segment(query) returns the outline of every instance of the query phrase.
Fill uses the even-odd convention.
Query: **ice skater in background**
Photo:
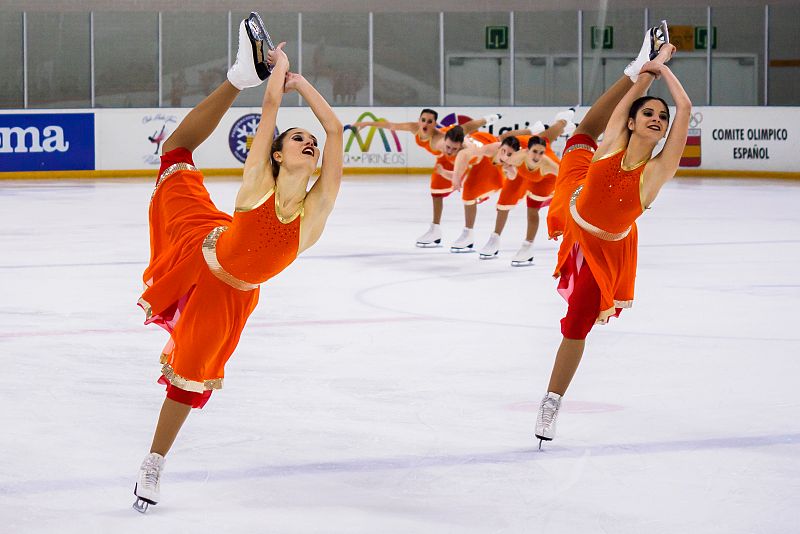
[[[637,263],[637,234],[636,219],[652,204],[663,185],[675,175],[687,137],[691,102],[677,78],[666,65],[675,49],[669,42],[666,21],[647,31],[640,55],[625,69],[625,74],[596,101],[567,143],[560,166],[555,195],[548,212],[548,228],[551,238],[563,235],[554,276],[559,277],[558,290],[568,302],[568,310],[561,322],[562,341],[558,350],[546,394],[540,405],[534,434],[541,440],[553,440],[556,430],[556,421],[561,402],[583,355],[587,335],[595,324],[602,324],[632,305]],[[644,96],[655,78],[664,80],[676,107],[676,113],[663,148],[657,156],[651,157],[656,145],[665,137],[670,126],[670,113],[666,103],[660,98]],[[597,141],[602,133],[602,141],[598,147]]]
[[[437,163],[431,175],[430,188],[433,207],[432,223],[427,231],[417,239],[416,246],[424,248],[429,248],[441,246],[442,233],[440,224],[443,211],[443,200],[453,192],[454,188],[452,180],[448,178],[449,174],[439,172],[439,164],[445,169],[452,171],[452,163],[449,158],[461,148],[461,141],[448,143],[446,136],[449,128],[437,128],[438,113],[432,109],[426,108],[421,111],[418,122],[409,122],[395,123],[387,121],[366,121],[353,123],[352,127],[356,129],[369,126],[411,132],[417,145],[437,157]],[[466,122],[460,126],[464,135],[475,132],[481,127],[490,125],[501,118],[501,114],[494,114]],[[447,156],[444,161],[438,161],[443,154]],[[455,144],[459,145],[456,150]]]
[[[244,325],[259,300],[259,285],[278,274],[320,238],[340,188],[343,156],[343,126],[325,100],[302,76],[289,72],[289,62],[281,44],[274,49],[260,17],[255,12],[239,25],[239,52],[225,82],[192,110],[164,144],[161,167],[150,205],[151,259],[144,273],[145,290],[139,302],[146,313],[146,324],[155,323],[169,331],[170,338],[161,355],[161,379],[167,390],[150,449],[141,466],[134,492],[137,498],[134,507],[142,512],[159,501],[160,477],[167,454],[192,408],[203,408],[213,390],[222,388],[225,365],[237,345]],[[194,166],[191,153],[211,134],[243,88],[258,86],[268,76],[261,121],[244,165],[242,184],[237,195],[233,217],[215,208],[203,183],[203,176]],[[321,154],[315,136],[302,128],[289,128],[273,140],[277,113],[284,92],[296,91],[304,98],[326,133],[320,176],[308,191],[309,180],[316,169]]]
[[[537,122],[540,127],[535,126],[528,130],[519,130],[520,135],[510,136],[505,134],[500,137],[503,144],[508,139],[516,139],[517,142],[509,141],[508,147],[515,151],[502,165],[505,178],[496,206],[497,213],[494,231],[485,245],[479,252],[479,259],[492,259],[498,257],[500,246],[500,237],[505,227],[510,212],[522,198],[526,198],[527,210],[527,227],[525,240],[511,262],[511,266],[524,266],[533,264],[533,242],[539,226],[539,209],[548,206],[553,193],[560,160],[550,146],[562,133],[574,131],[575,125],[571,122],[575,112],[571,108],[557,114],[552,125],[545,129],[541,122]],[[538,135],[531,135],[531,131],[535,131]]]

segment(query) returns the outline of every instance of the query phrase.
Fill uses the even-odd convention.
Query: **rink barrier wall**
[[[154,176],[159,166],[160,147],[190,110],[185,108],[135,109],[58,110],[13,110],[0,113],[0,179],[51,178],[104,178]],[[688,141],[678,176],[779,178],[800,179],[800,107],[696,107],[692,111]],[[345,126],[344,139],[344,174],[430,174],[433,161],[431,155],[416,145],[410,133],[370,127],[363,128],[356,134],[348,125],[355,122],[384,119],[394,122],[416,122],[421,106],[397,108],[340,107],[335,110]],[[239,175],[260,117],[260,108],[233,108],[227,112],[208,140],[195,151],[194,161],[208,175]],[[504,117],[485,130],[498,135],[510,130],[524,128],[539,120],[548,124],[561,107],[434,107],[439,113],[439,123],[447,125],[499,112]],[[282,129],[296,125],[311,131],[324,144],[324,132],[309,109],[304,107],[286,107],[279,110],[277,124]],[[563,136],[553,145],[559,155],[566,140]],[[584,115],[588,107],[576,110],[576,123]]]

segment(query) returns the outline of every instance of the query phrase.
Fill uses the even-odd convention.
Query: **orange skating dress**
[[[559,171],[555,186],[555,191],[549,207],[547,219],[548,235],[550,239],[556,239],[563,234],[566,222],[569,218],[569,204],[572,194],[585,180],[594,152],[598,148],[594,138],[585,134],[576,134],[568,139],[559,167]]]
[[[415,134],[414,137],[416,144],[427,151],[431,154],[438,157],[441,153],[441,152],[432,148],[431,143],[433,136],[426,139],[421,139],[418,134]]]
[[[157,183],[150,206],[151,259],[143,275],[145,289],[138,303],[146,312],[146,324],[155,323],[170,332],[170,339],[162,353],[162,383],[168,384],[168,398],[172,387],[198,396],[188,396],[195,407],[202,407],[211,391],[222,387],[225,364],[235,349],[246,321],[258,302],[260,284],[279,273],[297,257],[302,207],[290,219],[281,219],[276,206],[276,192],[270,191],[251,209],[234,212],[234,217],[217,210],[203,184],[203,175],[189,163],[177,163],[164,170]]]
[[[627,150],[623,148],[590,163],[587,174],[571,195],[568,216],[565,221],[563,239],[559,250],[557,267],[553,276],[559,277],[559,292],[568,300],[573,287],[572,279],[576,274],[574,266],[578,254],[587,263],[600,290],[600,299],[597,322],[602,323],[616,313],[615,308],[630,308],[633,302],[637,260],[637,229],[635,221],[643,212],[641,193],[642,178],[647,159],[628,168],[621,166]],[[587,153],[591,158],[591,151],[580,150]],[[558,185],[569,185],[565,182]]]
[[[454,189],[453,182],[436,172],[435,166],[431,176],[430,187],[432,197],[447,197]],[[430,146],[430,139],[426,140],[424,145],[416,135],[415,139],[418,145],[424,148],[434,155],[437,155],[436,164],[441,165],[444,170],[453,171],[454,168],[455,156],[448,156],[441,152],[434,151]],[[444,134],[456,125],[452,125],[439,130]]]
[[[548,201],[552,197],[556,176],[552,174],[543,175],[537,170],[529,170],[524,160],[517,168],[517,175],[515,179],[506,178],[498,200],[497,208],[508,210],[517,204],[519,200],[526,196],[531,199],[543,203]],[[549,141],[545,140],[545,154],[559,164],[559,159],[551,147]],[[520,140],[521,150],[528,150],[528,141],[533,136],[516,136]],[[537,207],[544,207],[544,203]]]
[[[501,169],[494,165],[491,157],[478,157],[470,159],[462,187],[462,199],[466,205],[483,202],[493,193],[503,187],[504,179]],[[499,142],[498,138],[487,132],[472,132],[468,137],[479,146]]]
[[[430,188],[432,196],[437,197],[447,197],[454,189],[453,183],[449,180],[434,170],[431,176]],[[444,170],[453,171],[454,169],[455,156],[448,156],[443,153],[437,157],[436,164],[440,165]]]

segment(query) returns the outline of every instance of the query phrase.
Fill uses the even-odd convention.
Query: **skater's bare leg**
[[[477,212],[477,203],[472,204],[464,206],[465,216],[465,227],[470,229],[474,228],[476,220]]]
[[[443,203],[444,197],[432,197],[433,209],[433,224],[440,224],[443,211]]]
[[[196,106],[184,119],[163,145],[162,153],[181,147],[193,151],[204,141],[208,138],[215,129],[240,92],[226,79],[219,87]]]
[[[535,208],[527,208],[527,224],[526,241],[533,241],[538,230],[540,219],[539,210]]]
[[[574,134],[585,134],[597,140],[604,131],[613,112],[617,105],[633,86],[633,83],[628,76],[622,76],[602,95],[598,99],[591,107],[576,129]]]
[[[581,360],[585,345],[585,339],[579,340],[563,338],[557,353],[555,361],[547,391],[563,395],[569,386]]]
[[[179,431],[186,420],[191,409],[189,405],[177,402],[166,397],[162,407],[150,451],[165,456],[172,446]]]
[[[497,212],[496,223],[494,232],[499,235],[501,234],[505,226],[509,216],[509,210],[502,210],[498,209]]]

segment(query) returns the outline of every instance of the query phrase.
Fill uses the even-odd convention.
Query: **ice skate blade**
[[[514,267],[521,267],[530,266],[534,265],[533,260],[533,258],[532,258],[528,260],[517,261],[519,260],[514,260],[510,263]]]
[[[498,252],[494,252],[496,253],[490,255],[481,253],[478,258],[482,260],[487,260],[496,259],[498,256]]]
[[[434,248],[441,247],[441,240],[439,239],[429,243],[417,242],[416,245],[419,248]]]
[[[651,35],[652,49],[650,55],[650,60],[653,60],[658,54],[662,46],[670,43],[668,27],[666,20],[662,20],[659,25],[651,29]]]
[[[146,513],[150,505],[156,505],[151,501],[137,497],[137,500],[133,503],[132,508],[138,512],[143,514]]]
[[[540,439],[538,449],[541,450],[542,450],[542,445],[544,441],[552,441],[552,438],[547,438],[537,435],[535,436]]]
[[[458,247],[460,248],[452,247],[450,248],[450,252],[453,253],[471,253],[476,251],[474,250],[473,245],[469,245],[466,247]]]
[[[257,75],[261,80],[265,80],[271,74],[272,68],[267,61],[267,55],[268,49],[274,49],[274,46],[269,35],[264,26],[260,16],[254,12],[245,20],[245,28],[251,43],[254,63]]]

